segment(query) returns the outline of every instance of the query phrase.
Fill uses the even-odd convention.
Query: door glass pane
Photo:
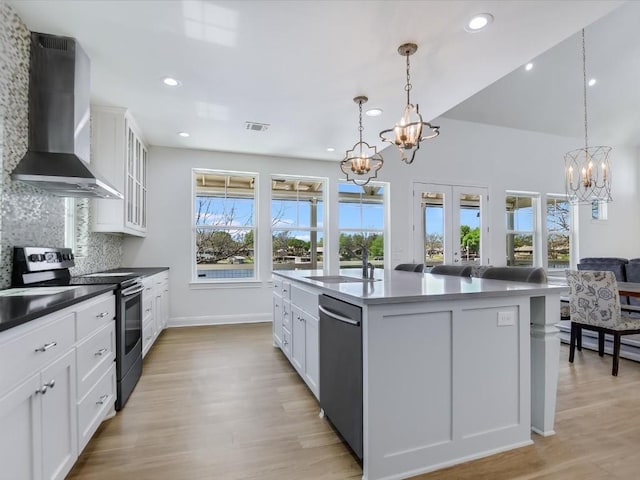
[[[437,192],[422,192],[422,203],[424,218],[424,251],[425,265],[430,266],[438,265],[444,263],[444,204],[445,198],[443,193]]]
[[[533,266],[533,234],[507,233],[507,243],[506,247],[507,251],[507,266]]]
[[[459,248],[460,263],[463,265],[473,265],[480,264],[481,230],[480,232],[481,221],[480,195],[474,194],[461,193],[459,196],[459,224],[460,228],[459,235],[460,250]]]

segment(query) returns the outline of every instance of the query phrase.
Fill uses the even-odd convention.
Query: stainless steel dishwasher
[[[362,332],[361,326],[362,312],[361,308],[322,294],[319,300],[320,332],[320,405],[324,414],[349,445],[359,459],[363,458],[363,440]]]

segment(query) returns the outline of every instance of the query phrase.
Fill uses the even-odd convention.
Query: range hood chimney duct
[[[28,127],[28,151],[11,174],[12,178],[48,191],[55,195],[65,197],[92,197],[122,199],[123,195],[118,190],[92,170],[88,162],[90,158],[90,60],[74,38],[31,32]]]

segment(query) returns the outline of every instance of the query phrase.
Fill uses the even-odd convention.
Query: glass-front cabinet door
[[[440,264],[457,265],[479,265],[487,263],[487,222],[482,220],[486,212],[487,196],[487,189],[483,187],[431,184],[416,182],[414,186],[414,257],[416,261],[424,262],[427,268]]]

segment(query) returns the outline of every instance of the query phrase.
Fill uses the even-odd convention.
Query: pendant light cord
[[[410,62],[409,58],[410,54],[408,51],[406,54],[406,72],[407,82],[405,86],[405,89],[407,93],[407,104],[410,104],[410,91],[412,88],[412,86],[410,82]]]
[[[584,113],[584,122],[585,136],[584,134],[585,142],[585,150],[589,149],[588,148],[588,127],[587,104],[587,86],[586,63],[585,33],[584,29],[582,29],[582,49],[583,71],[583,91]]]

